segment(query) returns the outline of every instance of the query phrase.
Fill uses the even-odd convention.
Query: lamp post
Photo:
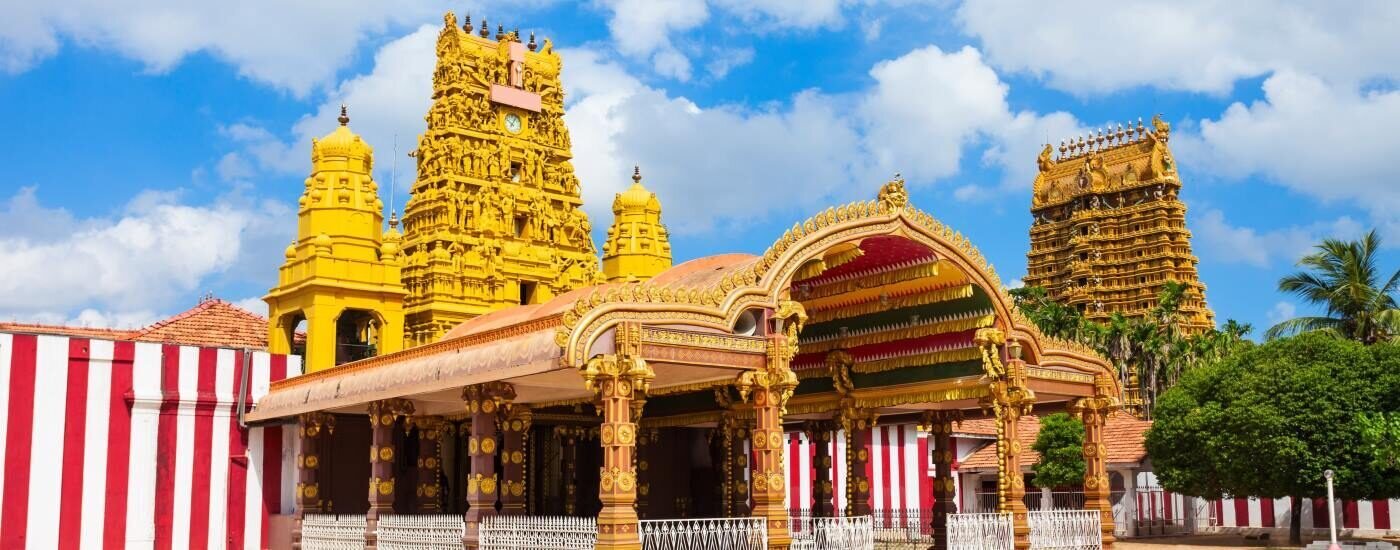
[[[1327,482],[1329,523],[1330,539],[1331,543],[1328,550],[1340,550],[1337,540],[1335,520],[1333,482],[1334,472],[1330,469],[1324,470],[1324,476]]]

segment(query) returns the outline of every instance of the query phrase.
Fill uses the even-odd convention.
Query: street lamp
[[[1334,471],[1330,469],[1326,469],[1323,474],[1327,482],[1329,523],[1330,539],[1331,543],[1328,550],[1341,550],[1337,540],[1335,520],[1333,484]]]

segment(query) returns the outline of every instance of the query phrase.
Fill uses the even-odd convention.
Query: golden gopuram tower
[[[1172,280],[1189,286],[1181,304],[1183,331],[1194,334],[1214,327],[1213,314],[1207,307],[1185,221],[1186,206],[1179,198],[1181,182],[1168,145],[1170,125],[1155,116],[1149,129],[1141,121],[1060,143],[1058,153],[1048,144],[1038,158],[1039,171],[1034,182],[1026,285],[1045,287],[1051,298],[1079,309],[1090,320],[1105,322],[1115,312],[1131,318],[1146,315],[1157,303],[1162,284]]]
[[[493,34],[485,20],[475,32],[469,16],[459,29],[455,16],[448,12],[437,42],[432,105],[426,116],[427,128],[411,155],[417,159],[417,177],[405,208],[403,281],[409,293],[405,301],[406,346],[435,342],[444,332],[472,317],[510,306],[539,303],[563,292],[602,281],[588,218],[581,209],[579,184],[571,164],[570,139],[563,120],[563,92],[559,76],[562,62],[547,39],[538,45],[533,35],[523,44],[518,33],[497,26]]]

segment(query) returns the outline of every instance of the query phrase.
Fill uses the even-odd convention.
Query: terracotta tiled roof
[[[214,298],[207,298],[196,306],[182,313],[140,329],[111,329],[25,323],[0,323],[0,331],[22,333],[30,333],[113,340],[131,340],[224,348],[246,348],[263,350],[267,348],[268,322],[266,318],[238,307],[229,302]],[[299,332],[296,338],[298,342],[304,341],[304,334]]]
[[[238,307],[224,300],[209,298],[189,310],[135,332],[133,340],[215,347],[267,349],[268,321],[263,317]]]
[[[0,323],[0,331],[16,333],[27,333],[116,340],[129,339],[137,332],[136,330],[101,328],[82,327],[27,323]]]
[[[967,420],[954,424],[953,434],[964,434],[990,436],[996,436],[996,428],[994,419],[987,418],[983,419],[977,419]]]
[[[1141,420],[1124,413],[1117,413],[1109,417],[1104,430],[1104,444],[1107,449],[1107,464],[1134,464],[1139,463],[1147,456],[1143,442],[1145,431],[1152,426],[1150,421]],[[1039,458],[1037,453],[1031,449],[1039,430],[1039,418],[1033,415],[1021,418],[1018,425],[1022,447],[1025,451],[1021,456],[1021,467],[1027,468],[1033,465]],[[960,462],[960,470],[984,469],[995,470],[997,461],[995,445],[988,445],[976,451]],[[980,435],[995,435],[995,424],[989,419],[963,421],[961,427],[955,426],[955,433],[966,433]]]

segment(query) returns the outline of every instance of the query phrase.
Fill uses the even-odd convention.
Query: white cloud
[[[1391,130],[1400,126],[1400,90],[1361,92],[1344,87],[1330,85],[1317,78],[1293,72],[1282,72],[1269,77],[1263,84],[1264,98],[1250,104],[1234,103],[1217,119],[1199,121],[1199,136],[1186,135],[1177,150],[1186,163],[1200,163],[1206,172],[1238,179],[1257,174],[1295,191],[1325,201],[1345,201],[1369,211],[1375,224],[1400,230],[1400,185],[1395,181],[1400,169],[1400,138]]]
[[[206,53],[235,67],[243,77],[304,97],[334,80],[336,73],[350,63],[363,40],[421,22],[435,20],[451,9],[459,14],[488,12],[508,19],[553,0],[494,0],[403,2],[376,0],[305,0],[294,2],[267,0],[213,3],[152,0],[105,1],[101,0],[66,0],[59,2],[32,1],[7,2],[0,18],[0,72],[18,73],[57,53],[64,42],[109,49],[144,64],[150,72],[166,72],[194,53]]]
[[[619,52],[630,57],[650,59],[658,73],[684,81],[689,79],[691,70],[689,59],[672,45],[670,34],[691,29],[703,23],[709,16],[709,10],[704,0],[608,0],[603,3],[613,13],[608,23],[613,42]]]
[[[1215,262],[1244,264],[1256,267],[1265,268],[1280,262],[1291,263],[1311,251],[1312,247],[1324,238],[1354,238],[1363,232],[1361,225],[1349,217],[1344,217],[1328,222],[1319,222],[1304,226],[1292,226],[1264,231],[1231,225],[1219,209],[1205,209],[1194,216],[1192,223],[1196,249],[1201,256]]]
[[[11,317],[53,322],[135,326],[159,317],[151,312],[161,310],[179,296],[198,289],[200,285],[250,259],[250,252],[265,256],[269,250],[250,250],[250,244],[264,239],[266,233],[288,231],[288,207],[274,208],[275,204],[246,205],[235,195],[204,205],[182,204],[177,193],[151,192],[136,196],[114,217],[76,220],[40,234],[6,223],[0,224],[0,249],[6,250],[7,258],[0,266],[0,311]],[[28,203],[40,211],[46,210],[33,199],[33,190],[21,190],[8,200],[11,205]]]
[[[713,78],[722,79],[733,69],[750,63],[754,57],[754,50],[750,48],[721,48],[713,59],[706,64],[706,70]]]
[[[354,0],[285,2],[258,0],[212,4],[192,2],[78,0],[61,2],[8,2],[5,17],[0,18],[0,67],[11,72],[22,71],[57,52],[64,40],[109,49],[145,64],[152,72],[166,72],[192,54],[205,52],[234,66],[245,77],[303,96],[335,77],[335,72],[350,61],[360,40],[410,22],[437,17],[454,3]]]
[[[984,65],[976,48],[966,47],[956,52],[946,53],[935,46],[925,46],[893,60],[881,61],[869,71],[876,82],[874,89],[862,100],[861,115],[867,126],[867,137],[877,168],[883,172],[903,171],[910,179],[927,181],[956,173],[964,147],[980,137],[982,132],[1005,122],[1009,116],[1005,99],[1007,88],[992,69]]]
[[[415,31],[385,44],[375,53],[373,66],[369,72],[347,78],[328,91],[326,99],[312,112],[302,117],[289,129],[290,139],[284,140],[268,129],[249,123],[234,123],[221,128],[221,134],[233,142],[239,150],[225,155],[217,167],[220,174],[227,172],[243,173],[239,169],[253,159],[261,170],[284,174],[304,175],[309,173],[311,140],[330,133],[336,128],[341,103],[347,105],[351,128],[375,149],[375,177],[379,182],[387,205],[393,171],[397,168],[399,197],[392,203],[401,208],[409,186],[415,177],[416,167],[406,154],[415,147],[417,138],[426,128],[422,118],[432,103],[432,73],[436,58],[436,38],[441,26],[423,25]],[[395,139],[399,157],[394,157]],[[238,158],[229,161],[229,154]]]
[[[436,59],[436,40],[441,25],[423,25],[412,33],[387,43],[376,52],[371,72],[342,81],[328,95],[327,100],[312,114],[304,117],[293,126],[296,154],[300,155],[303,171],[309,170],[310,140],[334,131],[341,102],[349,108],[350,127],[375,149],[375,178],[381,183],[386,203],[392,168],[397,160],[399,192],[405,193],[415,174],[415,165],[405,154],[416,146],[417,136],[427,129],[423,118],[432,103],[432,75]],[[398,158],[393,157],[394,143],[397,138]]]
[[[837,26],[842,23],[843,0],[715,0],[715,4],[739,16],[749,23],[764,23],[781,28],[813,29],[812,28]]]
[[[258,296],[253,296],[233,301],[232,304],[240,308],[264,317],[268,317],[268,305]]]
[[[1279,301],[1267,312],[1266,317],[1271,325],[1279,323],[1296,317],[1297,310],[1295,305],[1290,302],[1283,301]]]
[[[1011,113],[1005,100],[1006,86],[971,47],[948,54],[931,45],[876,65],[870,72],[876,83],[869,89],[840,96],[809,90],[795,95],[787,102],[756,109],[733,105],[702,106],[645,85],[595,50],[565,50],[564,79],[572,101],[566,114],[573,138],[576,165],[594,221],[609,219],[613,193],[623,190],[632,164],[640,164],[647,184],[662,199],[667,222],[680,233],[709,230],[713,224],[743,225],[774,212],[867,196],[895,171],[902,171],[912,184],[926,184],[958,173],[965,148],[991,142],[996,150],[985,162],[1013,167],[1009,172],[1028,174],[1043,139],[1039,132],[1079,127],[1071,116],[1059,113],[1043,117],[1032,112]],[[954,193],[967,200],[975,198],[975,188]]]
[[[595,220],[610,220],[613,194],[624,189],[633,164],[641,164],[645,184],[662,199],[666,223],[680,232],[709,230],[714,223],[743,224],[771,212],[814,204],[844,188],[852,179],[852,152],[860,148],[854,126],[840,114],[833,99],[815,92],[800,93],[786,106],[753,111],[735,106],[703,108],[686,99],[669,97],[665,92],[646,87],[594,51],[572,50],[563,53],[565,85],[574,99],[566,114],[573,140],[576,165],[589,211]]]
[[[1394,39],[1394,29],[1400,28],[1400,3],[1384,0],[1347,3],[1345,10],[1326,2],[1276,2],[1263,9],[1256,3],[1189,0],[1165,3],[1142,0],[1126,0],[1106,3],[1082,0],[1048,3],[1031,0],[965,0],[956,15],[965,32],[980,39],[991,63],[1004,70],[1026,72],[1045,77],[1052,86],[1075,93],[1103,93],[1145,85],[1170,89],[1226,94],[1237,80],[1281,70],[1295,70],[1318,75],[1329,81],[1355,83],[1374,78],[1400,79],[1400,42]]]

